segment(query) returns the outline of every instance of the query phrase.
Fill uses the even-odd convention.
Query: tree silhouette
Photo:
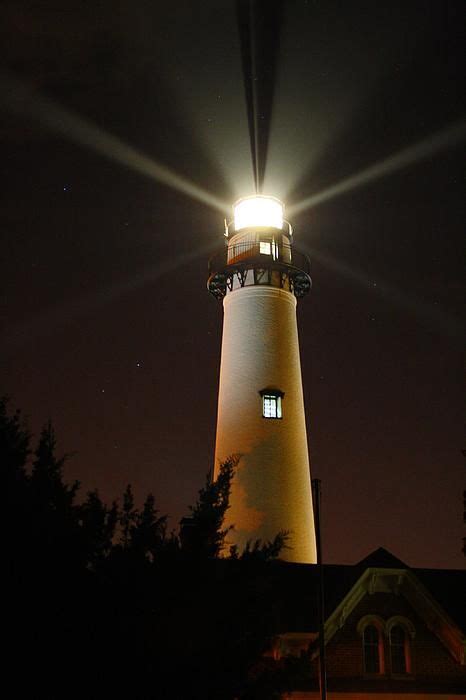
[[[19,410],[11,414],[8,410],[9,399],[4,397],[0,399],[0,484],[6,536],[3,537],[3,555],[6,574],[4,581],[12,591],[18,590],[25,578],[23,562],[24,558],[24,552],[28,552],[31,546],[30,527],[30,507],[26,466],[30,451],[30,433]]]
[[[109,508],[94,489],[79,504],[79,483],[67,484],[63,476],[67,455],[57,456],[55,434],[50,421],[44,426],[28,467],[31,438],[20,412],[9,413],[6,399],[0,400],[0,479],[7,488],[9,533],[6,549],[10,586],[9,600],[15,613],[8,635],[12,649],[22,649],[13,659],[21,664],[14,680],[20,696],[28,677],[34,680],[33,694],[47,697],[120,696],[124,685],[130,698],[169,698],[225,700],[274,697],[268,688],[285,683],[269,662],[257,664],[273,633],[273,588],[268,579],[268,568],[286,544],[286,533],[279,533],[271,543],[250,542],[244,552],[226,551],[225,543],[230,527],[225,527],[231,484],[240,456],[232,456],[221,465],[216,481],[208,477],[180,530],[167,536],[167,517],[158,513],[152,493],[138,509],[130,485],[125,489],[120,506],[115,501]]]
[[[229,498],[233,476],[240,459],[240,455],[232,455],[221,464],[217,479],[213,480],[209,474],[206,479],[206,485],[200,489],[198,499],[195,505],[190,507],[191,515],[189,525],[189,535],[185,540],[185,551],[194,556],[200,557],[215,558],[221,555],[225,547],[225,539],[232,526],[223,528],[226,512],[229,507]]]
[[[166,541],[166,531],[167,515],[159,516],[157,509],[155,507],[155,500],[153,494],[148,494],[141,511],[137,513],[134,524],[131,529],[131,546],[136,552],[154,562],[157,555],[164,546]]]
[[[273,540],[264,542],[260,540],[248,541],[243,552],[239,553],[236,546],[230,547],[230,555],[234,558],[239,558],[244,561],[250,560],[269,561],[277,558],[285,547],[286,549],[289,538],[289,531],[283,530],[277,533]]]
[[[123,495],[123,502],[121,511],[119,517],[119,522],[121,530],[121,543],[124,549],[130,548],[131,540],[131,533],[137,522],[138,512],[135,506],[131,485],[128,484]]]
[[[38,446],[35,451],[35,458],[33,462],[31,477],[31,488],[36,491],[38,500],[50,510],[61,511],[69,510],[73,504],[80,483],[76,480],[70,487],[63,481],[63,467],[68,455],[57,458],[55,454],[56,444],[55,432],[50,420],[42,430]]]
[[[27,459],[30,453],[30,434],[19,410],[12,415],[8,415],[8,398],[3,396],[0,400],[0,463],[2,466],[2,477],[7,484],[14,488],[15,482],[24,482],[26,476],[25,467]]]
[[[35,547],[35,558],[43,557],[43,563],[55,570],[59,564],[73,567],[79,565],[78,553],[80,549],[80,533],[78,511],[74,504],[80,483],[76,481],[70,486],[64,482],[63,469],[67,456],[56,457],[56,440],[54,430],[50,421],[42,429],[38,445],[35,451],[29,483],[29,499],[31,511],[31,531]]]
[[[117,503],[114,501],[109,509],[100,498],[97,490],[88,492],[86,499],[79,508],[79,519],[81,530],[84,555],[84,559],[88,566],[94,569],[108,557],[112,549],[119,516]]]

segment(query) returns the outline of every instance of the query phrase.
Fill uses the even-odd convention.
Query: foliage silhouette
[[[189,534],[184,543],[184,550],[190,554],[199,557],[215,558],[221,555],[225,547],[225,539],[232,527],[223,528],[226,512],[229,507],[229,498],[233,476],[240,459],[240,455],[233,455],[226,459],[220,466],[217,479],[213,480],[210,474],[207,475],[205,486],[200,489],[198,499],[195,505],[190,507],[191,515],[189,522]]]
[[[3,477],[8,483],[13,482],[20,482],[24,481],[26,475],[25,470],[26,461],[30,453],[30,434],[19,410],[11,415],[8,414],[8,398],[3,396],[0,400],[0,464],[2,465]]]
[[[270,543],[253,542],[242,553],[234,549],[224,559],[229,528],[224,526],[232,479],[240,457],[234,454],[221,465],[217,480],[208,479],[178,532],[167,533],[167,517],[158,513],[153,495],[148,495],[141,509],[136,506],[130,484],[120,500],[108,507],[93,490],[79,503],[79,482],[68,485],[63,477],[67,456],[56,456],[56,437],[51,422],[45,424],[33,453],[30,434],[20,412],[9,413],[7,399],[0,400],[0,475],[7,497],[10,532],[5,550],[8,563],[7,582],[13,615],[9,635],[12,650],[21,649],[21,654],[13,654],[10,669],[16,660],[21,667],[14,677],[18,696],[26,691],[27,680],[33,679],[35,697],[98,697],[121,696],[124,687],[132,698],[169,698],[226,700],[270,697],[270,678],[279,671],[259,661],[274,634],[273,591],[268,569],[286,544],[287,534],[282,532]]]
[[[119,514],[117,502],[113,502],[109,509],[100,498],[97,490],[88,492],[86,500],[80,505],[78,515],[82,536],[82,541],[85,560],[89,568],[94,569],[106,559],[112,550]]]

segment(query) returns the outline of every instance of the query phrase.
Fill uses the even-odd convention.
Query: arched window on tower
[[[363,635],[363,647],[364,669],[365,673],[372,674],[377,674],[381,673],[380,636],[379,631],[375,625],[369,624],[364,628]]]

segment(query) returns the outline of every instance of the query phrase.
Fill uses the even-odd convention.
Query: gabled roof
[[[343,625],[356,606],[366,595],[378,592],[391,593],[403,596],[420,617],[460,664],[465,664],[466,638],[464,633],[458,625],[448,614],[439,602],[425,586],[412,570],[404,568],[368,567],[363,573],[325,622],[325,638],[326,644]],[[455,572],[459,575],[463,572]]]
[[[325,637],[327,642],[345,622],[351,612],[364,596],[376,591],[391,592],[403,595],[421,618],[460,663],[465,663],[466,638],[466,608],[465,603],[466,571],[451,570],[411,569],[385,549],[379,548],[354,566],[342,565],[324,565],[325,607]],[[275,587],[277,591],[277,609],[280,631],[284,633],[316,632],[318,628],[318,600],[319,570],[316,565],[306,565],[281,563],[276,566],[273,574]]]
[[[413,572],[429,591],[447,613],[458,625],[466,634],[466,571],[456,570],[420,569],[412,569]]]
[[[379,547],[355,565],[360,568],[376,567],[381,568],[401,568],[405,569],[409,568],[408,566],[383,547]]]

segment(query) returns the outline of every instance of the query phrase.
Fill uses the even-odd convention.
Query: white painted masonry
[[[258,285],[239,288],[227,293],[224,299],[224,318],[219,391],[215,464],[215,476],[220,462],[233,453],[240,453],[242,457],[233,483],[230,508],[227,515],[227,523],[236,527],[227,539],[241,548],[251,539],[271,540],[280,530],[290,531],[289,548],[282,551],[281,558],[292,562],[316,563],[316,554],[309,463],[296,316],[296,297],[290,292],[275,286]],[[272,388],[283,392],[281,419],[267,419],[262,416],[262,401],[259,391]]]

